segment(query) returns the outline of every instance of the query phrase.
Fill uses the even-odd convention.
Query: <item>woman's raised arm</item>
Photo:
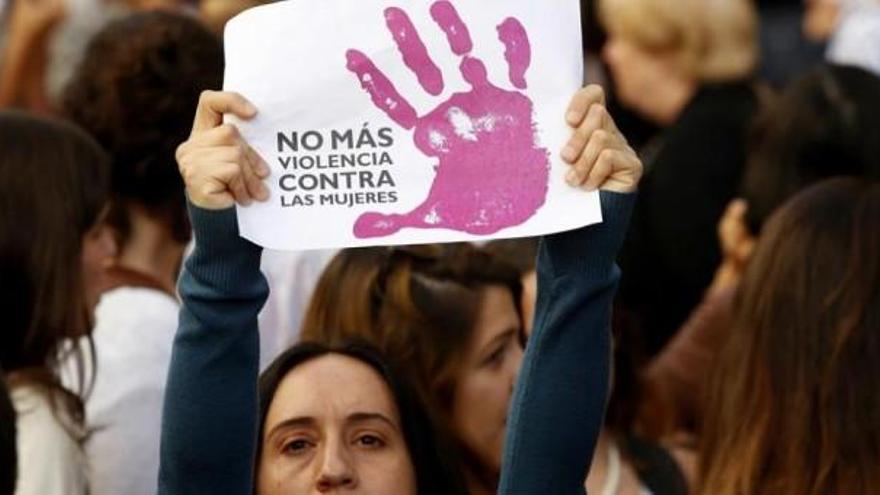
[[[566,118],[574,133],[561,155],[571,166],[568,178],[570,185],[600,191],[604,223],[542,238],[538,257],[538,297],[533,331],[517,383],[508,423],[500,494],[584,494],[584,484],[603,419],[610,383],[611,338],[610,333],[611,307],[619,277],[615,259],[626,232],[637,186],[642,174],[642,164],[619,131],[605,108],[603,91],[597,86],[589,86],[575,95]]]
[[[251,493],[257,429],[259,350],[257,316],[268,295],[268,287],[260,269],[261,248],[239,237],[234,204],[268,199],[268,192],[262,182],[269,170],[231,124],[223,124],[223,115],[229,113],[243,119],[253,118],[257,110],[240,96],[230,93],[207,92],[202,95],[190,139],[179,148],[177,158],[186,186],[195,238],[195,248],[182,270],[179,287],[183,303],[174,344],[164,403],[159,481],[159,493]]]

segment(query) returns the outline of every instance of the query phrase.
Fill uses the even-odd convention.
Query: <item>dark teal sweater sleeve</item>
[[[259,343],[257,317],[268,295],[268,286],[260,270],[261,248],[239,237],[235,210],[209,211],[189,205],[195,236],[195,249],[186,262],[179,281],[179,289],[183,302],[173,348],[164,404],[160,457],[159,494],[251,494],[258,420],[258,403]]]
[[[620,275],[615,260],[627,228],[636,194],[616,194],[602,191],[601,196],[604,223],[542,238],[537,263],[538,277],[538,294],[534,325],[516,387],[507,427],[500,493],[529,495],[542,494],[564,495],[585,493],[584,484],[603,419],[609,389],[611,349],[610,320],[612,303]]]

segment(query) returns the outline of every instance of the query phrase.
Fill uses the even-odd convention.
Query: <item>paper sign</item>
[[[558,155],[571,133],[564,119],[567,104],[582,82],[579,0],[440,0],[293,0],[251,9],[229,22],[225,35],[227,63],[225,89],[243,94],[261,111],[251,122],[237,122],[244,137],[271,166],[270,202],[237,209],[241,235],[267,248],[290,250],[465,241],[538,235],[572,229],[601,220],[598,196],[569,187],[563,179],[567,168]]]

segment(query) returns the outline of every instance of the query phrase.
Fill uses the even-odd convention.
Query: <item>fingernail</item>
[[[246,107],[251,116],[255,116],[257,114],[258,110],[255,105],[249,102],[247,102]]]
[[[577,126],[580,122],[581,118],[581,114],[576,111],[569,111],[566,116],[567,122],[572,126]]]
[[[561,155],[564,160],[570,163],[575,161],[577,157],[577,151],[572,145],[568,145],[562,150]]]
[[[576,185],[577,179],[577,174],[574,170],[570,170],[566,175],[566,181],[571,185]]]
[[[269,199],[270,195],[268,188],[264,185],[261,185],[261,186],[258,192],[259,194],[258,199],[261,201],[266,201]]]

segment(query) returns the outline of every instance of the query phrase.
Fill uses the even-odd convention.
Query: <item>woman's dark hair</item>
[[[707,495],[774,494],[780,493],[806,495],[834,494],[865,495],[876,493],[880,483],[880,401],[877,384],[880,366],[880,183],[848,178],[825,181],[799,194],[771,217],[762,233],[735,299],[733,322],[710,380],[701,451],[702,492]]]
[[[3,374],[0,372],[0,495],[14,495],[17,477],[16,419],[16,413],[11,401]]]
[[[522,289],[519,271],[481,249],[469,244],[449,244],[400,247],[365,248],[344,250],[333,259],[320,278],[305,316],[301,332],[302,340],[333,345],[354,339],[369,342],[391,360],[393,365],[412,380],[445,436],[456,440],[456,456],[462,471],[494,492],[499,475],[461,441],[451,421],[455,389],[459,381],[466,352],[472,342],[485,287],[498,286],[509,289],[518,311]]]
[[[92,40],[85,55],[63,96],[62,107],[67,116],[95,137],[110,153],[113,165],[112,182],[115,204],[110,219],[124,245],[130,232],[127,210],[132,206],[142,208],[150,215],[167,225],[176,241],[186,243],[191,235],[185,205],[184,187],[175,161],[175,150],[190,134],[194,109],[203,90],[219,88],[222,82],[224,64],[222,47],[218,39],[195,19],[184,15],[156,11],[135,14],[110,24]]]
[[[260,408],[259,437],[257,463],[262,455],[262,438],[267,415],[278,387],[287,375],[298,366],[314,359],[333,354],[349,357],[367,365],[379,375],[391,393],[400,415],[403,433],[416,475],[419,495],[452,495],[465,493],[463,481],[449,464],[450,460],[444,453],[438,433],[427,411],[409,382],[402,380],[399,374],[395,373],[379,352],[367,344],[358,342],[331,346],[314,343],[300,343],[279,356],[261,376],[259,382]]]
[[[522,278],[531,272],[535,271],[539,244],[539,239],[535,237],[526,237],[528,238],[507,239],[491,241],[485,245],[484,249],[493,256],[513,267],[519,272]]]
[[[81,398],[64,388],[57,377],[58,364],[69,354],[78,366],[80,393],[85,389],[85,357],[80,346],[61,346],[68,339],[89,335],[91,320],[84,295],[81,261],[84,235],[95,226],[108,202],[109,159],[96,143],[83,132],[71,125],[13,112],[0,112],[0,314],[4,315],[0,339],[0,365],[5,371],[12,387],[22,384],[35,385],[46,390],[54,407],[61,403],[72,420],[80,423],[84,417]]]
[[[833,65],[825,65],[816,68],[790,85],[777,100],[768,105],[756,121],[753,131],[751,151],[744,178],[742,196],[748,203],[746,221],[753,234],[759,234],[764,221],[789,198],[809,185],[827,178],[845,175],[880,179],[880,78],[859,68]]]

